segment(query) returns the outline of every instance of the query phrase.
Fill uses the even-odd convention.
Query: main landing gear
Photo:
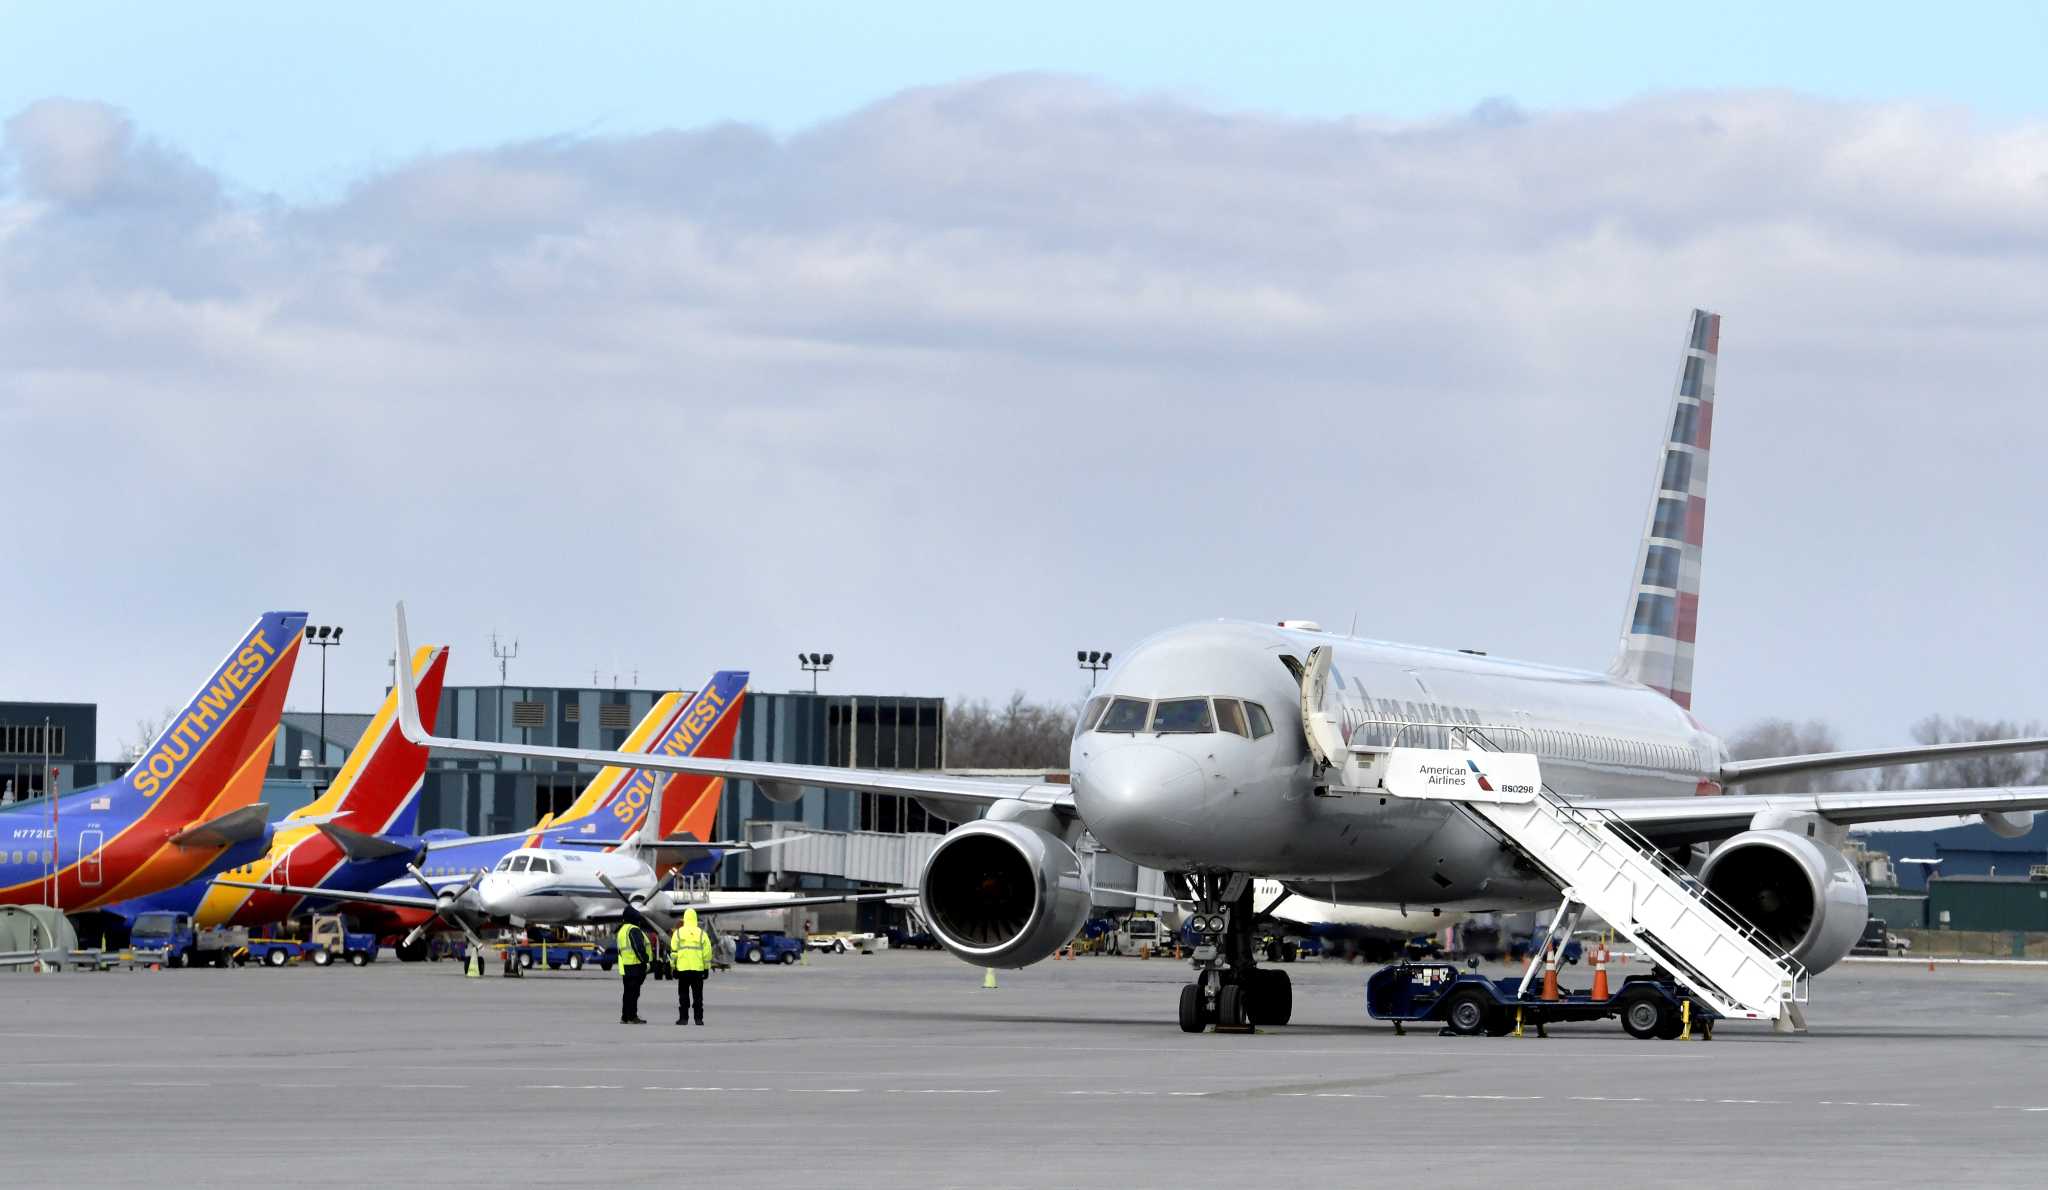
[[[1292,984],[1286,972],[1257,967],[1256,924],[1259,916],[1253,908],[1252,881],[1243,873],[1200,873],[1172,876],[1180,892],[1195,903],[1194,928],[1199,937],[1193,960],[1195,979],[1180,990],[1178,1020],[1183,1032],[1198,1033],[1212,1025],[1224,1030],[1286,1025],[1292,1017]]]

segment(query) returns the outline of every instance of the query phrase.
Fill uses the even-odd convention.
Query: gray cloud
[[[548,682],[618,667],[680,684],[719,664],[753,664],[770,688],[796,682],[790,651],[834,648],[843,689],[1067,695],[1084,680],[1063,658],[1194,617],[1306,615],[1386,636],[1597,666],[1609,652],[1687,308],[1706,303],[1727,314],[1698,686],[1702,715],[1721,727],[1763,713],[1836,718],[1848,744],[1896,737],[1926,711],[2039,716],[2038,550],[2041,326],[2048,302],[2048,125],[1984,126],[1958,110],[1835,104],[1779,93],[1670,95],[1597,111],[1533,112],[1491,99],[1462,119],[1302,121],[1209,110],[1054,76],[922,88],[785,139],[735,124],[622,139],[546,140],[426,158],[365,178],[336,203],[303,207],[238,192],[102,106],[50,100],[8,120],[0,216],[0,421],[34,578],[0,586],[0,619],[37,627],[12,653],[5,694],[98,697],[111,725],[175,698],[258,605],[298,604],[351,626],[362,649],[337,658],[331,702],[364,706],[380,687],[387,602],[408,593],[421,631],[454,639],[457,681],[482,678],[482,637],[495,624],[528,640],[515,671]]]

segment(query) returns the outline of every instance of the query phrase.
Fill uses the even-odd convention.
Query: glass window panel
[[[1077,720],[1076,731],[1077,735],[1093,729],[1094,723],[1100,718],[1110,701],[1107,696],[1097,696],[1088,700]]]
[[[1157,705],[1152,724],[1152,731],[1160,733],[1207,733],[1215,730],[1209,702],[1207,698],[1184,698],[1160,701]]]
[[[1687,507],[1686,500],[1666,497],[1659,499],[1651,533],[1653,537],[1683,541]]]
[[[1273,727],[1265,709],[1260,704],[1253,702],[1245,702],[1244,707],[1248,717],[1253,739],[1261,738],[1272,733]]]
[[[1133,733],[1143,730],[1150,716],[1151,704],[1145,700],[1117,698],[1111,702],[1096,730],[1104,732],[1126,732]]]
[[[1242,708],[1238,701],[1233,699],[1219,698],[1214,701],[1219,728],[1223,731],[1242,736],[1249,735]]]
[[[522,872],[528,870],[530,861],[530,857],[523,855],[512,857],[512,864],[511,871],[515,872]]]

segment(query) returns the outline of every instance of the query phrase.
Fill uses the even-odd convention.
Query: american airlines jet
[[[1866,923],[1866,891],[1839,849],[1848,827],[1864,822],[1979,813],[1999,832],[2022,833],[2048,801],[2048,787],[1743,796],[1744,780],[2048,747],[2040,738],[1736,761],[1690,710],[1721,318],[1694,310],[1656,464],[1653,500],[1635,557],[1617,655],[1606,671],[1582,671],[1325,633],[1311,623],[1220,621],[1167,629],[1124,653],[1082,712],[1070,750],[1071,785],[701,758],[660,758],[430,737],[401,703],[401,727],[418,742],[455,751],[663,769],[752,780],[770,798],[793,801],[806,785],[913,796],[960,825],[933,849],[918,884],[923,914],[943,946],[972,964],[1013,969],[1046,959],[1078,932],[1092,903],[1078,853],[1084,831],[1115,854],[1171,873],[1205,939],[1179,1009],[1183,1029],[1218,1023],[1286,1024],[1293,1006],[1286,973],[1258,966],[1256,878],[1318,900],[1497,911],[1556,905],[1562,880],[1527,847],[1508,844],[1454,796],[1435,800],[1349,776],[1381,750],[1492,746],[1502,771],[1535,772],[1552,804],[1623,833],[1653,861],[1659,851],[1690,861],[1697,843],[1713,848],[1673,889],[1709,889],[1745,916],[1799,980],[1842,959]],[[1493,789],[1475,762],[1475,785]]]

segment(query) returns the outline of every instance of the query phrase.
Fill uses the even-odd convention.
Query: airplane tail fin
[[[746,671],[718,671],[679,720],[680,735],[690,743],[682,752],[708,758],[731,758],[750,677]],[[720,777],[672,775],[668,783],[656,836],[662,840],[685,836],[701,841],[714,838],[725,781]]]
[[[116,796],[133,800],[150,818],[182,826],[256,803],[300,647],[305,612],[267,612],[260,617],[185,706],[175,714],[118,782]]]
[[[296,821],[326,815],[354,832],[372,835],[410,832],[427,762],[429,750],[413,743],[397,729],[398,689],[394,686],[349,754],[330,786],[315,800],[289,816],[281,826],[312,825]],[[414,651],[410,671],[423,724],[431,731],[439,708],[448,655],[447,646],[422,646]]]
[[[600,771],[576,802],[547,828],[550,832],[568,830],[610,838],[632,838],[650,830],[658,838],[672,837],[679,828],[695,830],[699,838],[707,838],[715,820],[722,781],[714,777],[693,777],[613,766]],[[730,756],[749,674],[742,671],[719,671],[694,697],[671,693],[660,698],[621,747],[622,751],[671,755]],[[659,815],[648,813],[658,803]]]
[[[1697,308],[1692,314],[1664,442],[1660,447],[1655,492],[1635,563],[1626,620],[1613,672],[1665,693],[1682,707],[1691,707],[1715,384],[1721,317]]]

